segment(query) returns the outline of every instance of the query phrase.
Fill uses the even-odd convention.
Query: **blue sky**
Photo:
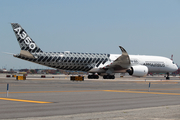
[[[29,35],[43,51],[51,52],[67,51],[84,52],[107,53],[113,53],[117,54],[121,52],[118,46],[120,45],[124,47],[129,54],[138,55],[156,55],[170,58],[173,53],[174,57],[174,62],[180,65],[179,42],[180,44],[180,1],[176,0],[103,0],[35,0],[37,1],[29,0],[0,0],[0,42],[1,40],[0,49],[0,68],[7,67],[7,69],[14,68],[48,68],[16,58],[11,55],[5,54],[1,52],[19,53],[20,49],[19,45],[13,32],[10,23],[17,22],[24,28]]]

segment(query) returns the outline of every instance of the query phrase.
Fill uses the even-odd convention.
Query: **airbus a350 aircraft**
[[[177,70],[178,69],[176,65],[173,61],[168,58],[164,57],[157,56],[137,55],[129,55],[123,47],[119,46],[122,52],[122,54],[117,54],[95,53],[87,53],[71,52],[65,51],[67,52],[45,52],[41,50],[29,36],[23,28],[17,23],[11,23],[14,32],[19,43],[21,49],[20,54],[14,55],[14,57],[33,62],[39,64],[58,69],[77,71],[83,71],[91,73],[88,77],[90,79],[97,79],[100,77],[97,75],[102,75],[104,79],[114,79],[115,77],[115,73],[129,73],[129,75],[140,77],[146,76],[149,72],[163,73],[167,73],[167,77],[165,78],[169,79],[169,72],[173,72]]]

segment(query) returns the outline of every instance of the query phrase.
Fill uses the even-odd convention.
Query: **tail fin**
[[[22,51],[28,51],[29,53],[42,52],[43,52],[35,43],[29,36],[23,28],[17,23],[11,23],[13,30],[16,36],[17,40],[19,43],[20,47]]]

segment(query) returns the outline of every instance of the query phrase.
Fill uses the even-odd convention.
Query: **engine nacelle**
[[[147,75],[148,71],[148,68],[146,66],[140,65],[135,65],[137,66],[133,66],[129,69],[126,71],[130,74],[129,75],[140,77],[143,77]]]

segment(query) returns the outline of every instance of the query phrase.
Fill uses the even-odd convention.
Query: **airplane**
[[[119,46],[119,47],[122,52],[122,54],[118,54],[96,53],[88,53],[72,52],[68,51],[62,52],[45,52],[40,49],[37,45],[29,36],[25,30],[17,23],[11,23],[14,32],[21,49],[20,54],[14,54],[13,56],[15,57],[42,65],[58,69],[76,71],[84,71],[89,73],[88,78],[89,79],[99,79],[99,75],[104,77],[102,78],[107,79],[115,79],[115,73],[129,73],[129,75],[139,77],[144,77],[149,73],[147,72],[156,73],[165,73],[167,74],[166,79],[169,79],[169,73],[172,72],[176,71],[178,68],[171,59],[164,57],[159,56],[137,55],[129,55],[125,49],[121,46]]]

